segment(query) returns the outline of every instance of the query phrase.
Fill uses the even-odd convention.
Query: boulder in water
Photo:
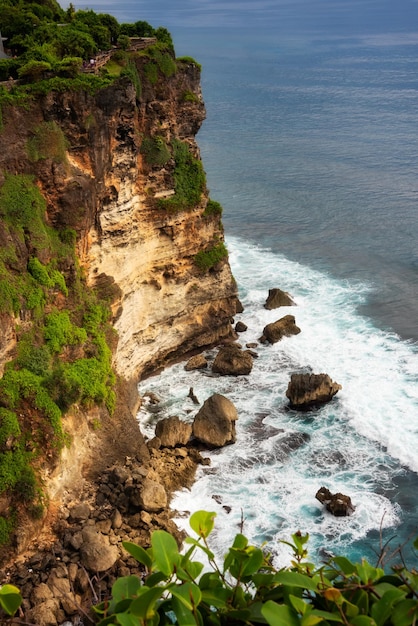
[[[235,343],[221,348],[216,357],[212,366],[212,372],[224,375],[231,375],[236,376],[243,375],[247,375],[251,372],[253,365],[253,357],[247,351],[243,351]]]
[[[286,393],[288,399],[292,408],[303,410],[329,402],[333,397],[342,387],[339,383],[333,382],[329,376],[323,373],[319,374],[313,374],[307,373],[305,374],[292,374]]]
[[[327,510],[335,516],[341,517],[350,515],[355,509],[351,502],[351,498],[341,493],[332,494],[326,487],[321,487],[318,491],[315,496],[321,503],[326,505]]]
[[[295,324],[295,317],[292,315],[287,315],[282,318],[265,326],[263,330],[263,334],[260,340],[263,343],[267,342],[273,344],[279,341],[284,337],[299,334],[302,330]]]
[[[204,444],[211,448],[221,447],[235,442],[235,423],[238,418],[237,410],[231,401],[225,397],[219,394],[214,394],[206,400],[194,419],[193,428],[193,433],[194,437]]]
[[[266,301],[263,307],[269,310],[275,309],[284,306],[294,306],[295,302],[288,293],[278,288],[269,289],[269,293]]]
[[[156,425],[155,434],[161,441],[161,446],[173,448],[177,446],[182,446],[187,444],[192,434],[192,425],[180,420],[177,416],[173,416],[159,421]]]

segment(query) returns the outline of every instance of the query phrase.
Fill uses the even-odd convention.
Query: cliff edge
[[[231,319],[237,310],[237,293],[224,244],[220,205],[209,198],[195,136],[206,116],[200,88],[200,68],[192,59],[156,58],[142,51],[125,56],[117,77],[65,80],[52,79],[26,87],[13,80],[1,87],[0,174],[0,241],[2,248],[0,275],[0,373],[0,423],[9,429],[0,442],[2,459],[17,464],[13,475],[3,481],[0,496],[0,543],[28,519],[27,508],[32,508],[27,532],[15,534],[15,547],[24,551],[34,533],[39,531],[52,502],[58,508],[65,492],[81,492],[84,480],[130,455],[149,458],[135,420],[138,401],[136,387],[138,379],[186,353],[214,343],[231,334]],[[119,59],[110,57],[113,72]],[[0,483],[5,472],[0,462]]]

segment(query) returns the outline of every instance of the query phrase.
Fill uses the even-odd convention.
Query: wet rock
[[[342,387],[339,383],[333,382],[329,376],[323,373],[319,374],[308,374],[293,374],[289,383],[286,394],[292,408],[303,410],[329,402],[333,397]]]
[[[235,327],[235,331],[238,333],[242,333],[248,330],[248,328],[246,324],[241,321],[240,321],[236,323]]]
[[[204,355],[200,354],[199,354],[190,358],[187,362],[184,369],[187,371],[191,371],[201,369],[206,369],[208,366],[208,362]]]
[[[177,416],[173,416],[166,419],[161,420],[157,423],[155,433],[161,442],[161,446],[174,448],[179,445],[186,445],[191,437],[192,431],[192,425],[180,420]]]
[[[291,296],[286,292],[278,288],[269,289],[269,293],[266,301],[263,307],[269,310],[275,309],[284,306],[294,306],[295,303]]]
[[[321,487],[318,491],[315,496],[321,503],[326,505],[327,510],[335,516],[349,516],[355,509],[351,502],[351,498],[341,493],[332,494],[326,487]]]
[[[250,374],[253,366],[253,358],[247,351],[243,351],[236,345],[234,344],[221,348],[215,358],[212,368],[212,372],[224,375],[234,375],[232,376],[246,375]]]
[[[193,425],[193,434],[195,438],[206,445],[211,448],[220,447],[235,442],[235,423],[238,418],[237,410],[231,401],[225,397],[219,394],[215,394],[206,400],[202,407],[196,415]]]
[[[292,315],[287,315],[282,318],[265,326],[263,330],[263,334],[259,341],[264,343],[267,341],[268,343],[273,344],[279,341],[284,337],[300,334],[301,330],[295,323],[295,317]]]

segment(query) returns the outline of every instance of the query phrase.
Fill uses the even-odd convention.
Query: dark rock
[[[326,505],[327,510],[335,516],[341,517],[342,516],[347,516],[356,509],[352,504],[350,497],[340,493],[332,494],[326,487],[321,487],[318,491],[315,496],[321,503]]]
[[[299,327],[295,323],[295,317],[292,315],[287,315],[282,318],[265,326],[263,330],[263,336],[259,339],[264,343],[266,339],[269,343],[273,344],[279,341],[284,337],[299,334],[301,331]]]
[[[192,434],[192,425],[180,420],[177,416],[173,416],[166,419],[161,420],[157,423],[155,433],[161,442],[161,446],[174,448],[179,445],[187,445]]]
[[[323,373],[319,374],[308,374],[293,374],[287,388],[286,395],[289,400],[291,407],[298,409],[305,410],[313,406],[317,406],[330,401],[333,397],[342,387],[337,383],[332,381],[328,375]]]
[[[190,387],[189,391],[188,396],[192,400],[194,404],[200,404],[198,399],[196,395],[194,393],[193,387]]]
[[[264,303],[264,308],[270,310],[278,308],[284,306],[294,306],[295,302],[288,293],[277,288],[269,289],[268,297],[265,304]]]
[[[244,351],[244,353],[237,345],[229,345],[231,346],[226,346],[220,349],[215,359],[212,368],[212,372],[224,375],[232,375],[236,376],[241,375],[247,375],[251,372],[253,365],[253,358],[248,352]]]
[[[242,304],[238,298],[236,298],[236,313],[239,314],[240,314],[244,312],[244,308]]]
[[[246,324],[241,321],[238,321],[235,326],[235,330],[237,333],[241,333],[247,331],[248,328]]]
[[[239,418],[236,409],[232,402],[225,397],[219,394],[215,394],[206,400],[202,407],[196,415],[193,425],[193,433],[194,437],[206,445],[212,448],[219,447],[235,442],[235,421]]]

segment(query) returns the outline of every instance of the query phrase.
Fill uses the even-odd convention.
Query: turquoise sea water
[[[234,379],[184,372],[182,363],[139,385],[141,392],[152,389],[162,397],[160,414],[140,413],[141,428],[152,437],[155,419],[175,414],[191,420],[196,409],[186,397],[191,385],[202,402],[214,391],[225,394],[237,405],[239,415],[237,444],[211,454],[212,466],[201,471],[193,490],[180,493],[173,504],[180,510],[210,509],[218,512],[216,544],[222,552],[245,518],[244,532],[255,542],[267,541],[280,564],[290,557],[280,542],[297,529],[311,534],[311,550],[317,559],[335,550],[359,559],[363,554],[373,560],[380,542],[393,537],[393,547],[418,534],[418,135],[416,128],[418,93],[418,5],[410,0],[373,2],[289,1],[265,2],[143,2],[140,15],[135,2],[122,2],[117,9],[98,1],[88,5],[126,20],[146,19],[156,26],[162,24],[173,32],[177,54],[194,56],[203,66],[202,85],[208,116],[198,136],[212,198],[222,203],[231,264],[245,309],[240,317],[249,328],[241,343],[257,340],[265,324],[291,311],[303,332],[272,347],[261,346],[251,376]],[[325,371],[343,387],[332,403],[312,413],[300,415],[288,410],[285,392],[291,372]],[[350,518],[336,519],[325,513],[313,495],[321,485],[350,495],[357,509]],[[280,287],[292,293],[298,305],[290,311],[265,311],[262,306],[271,287]],[[403,551],[408,562],[417,565],[417,558],[409,546]]]

